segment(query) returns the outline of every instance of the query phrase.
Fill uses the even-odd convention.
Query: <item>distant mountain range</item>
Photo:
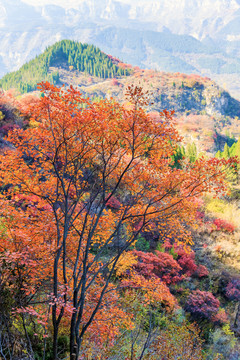
[[[238,79],[240,72],[240,0],[141,0],[137,1],[123,0],[71,0],[67,1],[53,0],[44,6],[33,0],[0,0],[0,77],[10,71],[18,69],[22,64],[38,55],[48,46],[62,39],[69,39],[91,43],[100,47],[103,51],[119,58],[125,62],[145,68],[150,68],[166,71],[203,74],[213,78],[230,90],[236,97],[240,91],[240,83]]]

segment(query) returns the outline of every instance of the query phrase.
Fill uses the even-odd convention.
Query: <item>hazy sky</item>
[[[33,5],[45,5],[50,4],[59,5],[65,7],[76,7],[82,2],[87,0],[21,0],[24,2]],[[115,0],[122,3],[136,4],[143,3],[148,3],[151,1],[149,0]],[[155,0],[155,2],[162,1],[160,0]],[[102,0],[97,0],[100,1]]]

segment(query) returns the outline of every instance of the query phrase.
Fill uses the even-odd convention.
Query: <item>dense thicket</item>
[[[7,74],[0,81],[0,87],[6,90],[10,88],[15,88],[22,93],[32,91],[36,89],[39,82],[45,80],[49,81],[50,83],[57,84],[59,81],[59,72],[49,72],[49,67],[54,66],[66,66],[91,75],[103,78],[111,78],[124,75],[129,75],[129,70],[120,67],[113,63],[111,59],[98,48],[92,45],[84,44],[78,42],[67,40],[62,40],[47,48],[44,53],[36,57],[32,60],[22,66],[18,71]]]

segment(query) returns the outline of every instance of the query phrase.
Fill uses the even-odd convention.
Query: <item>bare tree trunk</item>
[[[240,301],[237,306],[237,309],[234,322],[234,328],[237,329],[239,328],[240,312]]]
[[[72,316],[71,322],[70,335],[70,360],[76,360],[77,352],[77,347],[75,339],[75,334],[76,322],[77,316],[76,311]]]
[[[56,319],[56,305],[54,305],[53,308],[53,360],[57,360],[58,341],[58,327]]]

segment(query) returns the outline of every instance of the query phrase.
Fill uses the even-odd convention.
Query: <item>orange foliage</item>
[[[169,289],[165,283],[158,278],[154,277],[147,279],[143,276],[136,273],[134,273],[127,279],[122,280],[121,287],[126,288],[134,289],[135,291],[138,290],[143,294],[143,301],[146,305],[150,304],[153,306],[159,306],[163,305],[168,311],[172,311],[177,305],[177,301],[173,295],[171,294]]]
[[[22,271],[27,280],[24,291],[35,295],[43,285],[49,297],[48,303],[51,307],[54,338],[54,355],[56,359],[56,338],[66,317],[71,320],[70,341],[70,351],[75,357],[87,336],[95,338],[98,328],[99,334],[104,334],[106,325],[103,320],[110,314],[121,314],[117,304],[117,294],[112,305],[109,300],[112,294],[108,294],[114,269],[122,253],[134,242],[141,231],[151,229],[152,223],[156,223],[163,239],[175,238],[178,243],[191,244],[189,229],[195,222],[195,198],[205,191],[214,191],[219,194],[226,190],[222,177],[224,160],[202,158],[182,169],[172,168],[172,157],[180,138],[172,122],[172,114],[166,111],[161,112],[157,121],[146,114],[142,106],[149,104],[140,87],[128,87],[128,95],[133,107],[127,109],[111,100],[92,103],[82,97],[80,93],[71,87],[66,90],[43,82],[39,89],[46,94],[38,101],[26,107],[25,112],[36,125],[25,130],[16,129],[9,133],[8,140],[14,146],[5,150],[0,159],[0,185],[7,190],[1,194],[1,216],[6,219],[1,251],[4,256],[19,256],[26,253],[27,259]],[[142,289],[148,302],[164,303],[171,309],[175,300],[162,282],[143,278],[136,274],[126,285],[132,288]],[[101,255],[110,247],[118,250],[107,260]],[[107,206],[115,196],[119,201],[119,206],[112,209]],[[114,325],[112,333],[107,335],[111,340],[118,331]],[[24,206],[17,203],[24,198]],[[126,315],[122,311],[121,324]],[[136,224],[142,224],[136,231]],[[27,196],[35,196],[32,200]]]

